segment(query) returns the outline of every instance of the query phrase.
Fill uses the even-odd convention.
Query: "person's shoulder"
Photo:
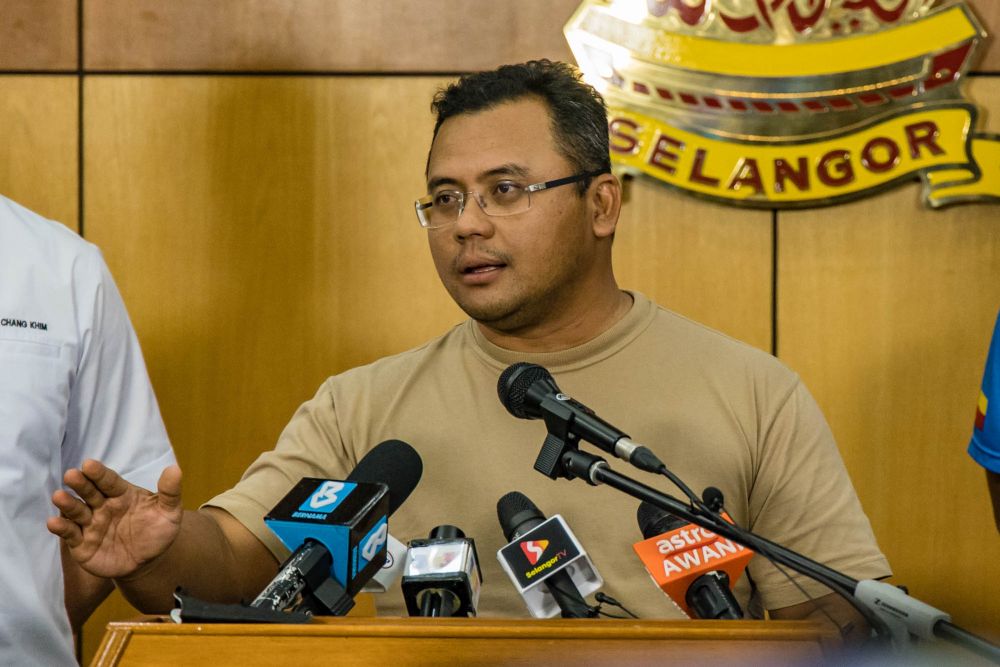
[[[329,387],[338,386],[370,386],[403,383],[408,378],[428,370],[436,372],[447,372],[452,366],[451,362],[463,354],[462,349],[466,343],[468,322],[464,322],[454,326],[447,332],[411,349],[383,357],[366,364],[354,367],[328,378],[324,384]]]
[[[654,325],[658,327],[663,331],[690,344],[714,348],[728,353],[756,358],[775,359],[772,355],[730,335],[657,304]]]
[[[14,238],[25,243],[32,243],[47,247],[53,245],[74,249],[94,247],[65,225],[47,218],[0,194],[0,225],[8,238]]]
[[[665,339],[670,348],[682,350],[684,354],[696,358],[705,370],[713,367],[731,369],[735,366],[744,368],[755,373],[763,373],[787,378],[791,380],[797,379],[797,375],[780,360],[769,352],[749,344],[734,337],[657,304],[657,311],[651,328]]]
[[[8,252],[13,253],[14,261],[31,262],[43,262],[51,267],[80,268],[80,264],[90,271],[97,271],[104,263],[98,248],[61,223],[47,218],[0,194],[0,237],[4,238],[4,246]]]

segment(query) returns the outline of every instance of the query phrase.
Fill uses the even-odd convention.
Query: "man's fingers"
[[[63,480],[65,484],[77,494],[86,504],[96,509],[103,505],[106,497],[84,473],[79,469],[69,469],[64,474]]]
[[[64,540],[70,548],[78,547],[83,541],[82,531],[78,525],[72,521],[64,517],[49,517],[46,522],[46,526],[50,532]]]
[[[108,497],[117,497],[126,493],[130,485],[115,471],[92,459],[87,459],[80,465],[80,470],[93,484],[100,493]],[[89,499],[83,498],[90,504]]]
[[[171,465],[164,469],[159,479],[157,486],[157,493],[161,505],[168,509],[173,510],[181,507],[181,484],[182,476],[181,469],[176,465]]]
[[[70,521],[81,526],[88,526],[93,516],[91,508],[80,500],[74,497],[65,491],[60,489],[54,492],[52,498],[52,502],[60,511],[62,515]]]

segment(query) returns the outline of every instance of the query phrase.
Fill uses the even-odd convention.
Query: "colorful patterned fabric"
[[[968,449],[969,455],[981,465],[991,471],[1000,473],[1000,315],[998,315],[987,360],[977,407],[972,437]]]

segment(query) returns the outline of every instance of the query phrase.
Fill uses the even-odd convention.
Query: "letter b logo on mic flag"
[[[341,481],[329,480],[323,482],[316,491],[311,494],[299,507],[299,511],[326,514],[332,513],[349,494],[356,488],[357,484]]]
[[[538,540],[536,541],[526,541],[521,543],[522,550],[531,565],[536,565],[550,542],[547,540]]]

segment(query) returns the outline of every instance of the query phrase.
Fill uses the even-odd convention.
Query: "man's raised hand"
[[[165,468],[161,474],[155,494],[127,482],[113,470],[94,460],[87,460],[77,469],[69,469],[64,476],[64,483],[80,497],[76,497],[63,490],[56,490],[51,500],[61,515],[47,519],[47,529],[64,540],[73,559],[93,575],[110,578],[127,578],[165,552],[177,536],[183,514],[181,499],[181,470],[175,465]]]

